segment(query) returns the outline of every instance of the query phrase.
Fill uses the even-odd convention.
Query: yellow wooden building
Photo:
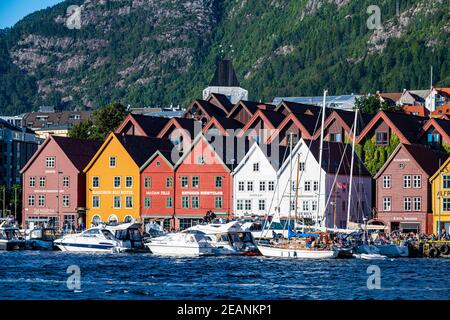
[[[161,145],[164,141],[161,139],[111,133],[84,170],[86,177],[86,226],[90,227],[94,224],[101,222],[119,222],[140,221],[140,209],[141,205],[140,192],[140,167]]]
[[[445,228],[447,232],[450,232],[450,158],[448,158],[441,166],[437,172],[430,178],[430,182],[432,186],[432,192],[431,199],[432,203],[433,219],[433,233],[438,236],[439,230]]]

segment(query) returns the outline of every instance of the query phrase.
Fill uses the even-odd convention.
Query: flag
[[[338,180],[336,183],[337,188],[340,189],[347,189],[347,184],[339,182]]]

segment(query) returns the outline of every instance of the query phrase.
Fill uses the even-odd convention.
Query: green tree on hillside
[[[124,119],[128,113],[125,106],[119,103],[114,102],[95,111],[93,115],[93,121],[89,120],[81,122],[76,125],[69,131],[69,137],[83,139],[102,140],[105,139],[110,132],[115,131],[120,124]]]
[[[381,101],[378,97],[374,95],[369,95],[371,96],[363,96],[361,97],[356,99],[355,104],[355,109],[359,109],[362,113],[372,114],[376,114],[377,112],[381,110],[386,111],[401,111],[400,107],[396,105],[391,105],[384,101]]]

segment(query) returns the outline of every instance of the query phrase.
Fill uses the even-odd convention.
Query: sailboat
[[[297,233],[291,230],[290,223],[288,223],[288,239],[286,240],[281,239],[267,244],[262,244],[258,241],[257,246],[262,255],[268,257],[288,258],[309,259],[328,259],[337,258],[339,252],[333,249],[332,245],[326,232],[314,231],[307,233]],[[290,136],[290,173],[289,186],[292,185],[292,150],[293,144],[292,133]],[[322,114],[322,132],[325,119],[325,111],[326,95],[327,91],[325,91],[324,96]],[[320,160],[322,158],[323,135],[321,136]],[[290,205],[289,212],[289,221],[290,219],[292,209]],[[292,187],[289,196],[291,201]],[[317,215],[316,217],[316,226],[317,224]]]

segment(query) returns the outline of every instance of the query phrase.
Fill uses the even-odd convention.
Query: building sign
[[[416,217],[394,217],[390,220],[399,221],[417,221],[420,220]]]
[[[162,195],[169,196],[170,194],[170,192],[168,191],[146,191],[145,194],[148,195]]]
[[[34,190],[35,193],[58,193],[58,190]],[[64,190],[59,190],[59,193],[64,193]]]
[[[223,195],[223,192],[221,191],[182,191],[181,194],[184,195],[189,195],[196,196],[200,195],[203,196],[211,195],[218,196]]]
[[[411,160],[409,159],[393,159],[394,162],[408,162]]]
[[[29,214],[38,214],[36,215],[43,214],[55,214],[56,212],[57,211],[53,209],[44,208],[40,209],[37,209],[33,210],[33,212]]]
[[[122,190],[95,190],[91,192],[93,193],[91,194],[96,195],[133,195],[133,193],[132,191]]]

